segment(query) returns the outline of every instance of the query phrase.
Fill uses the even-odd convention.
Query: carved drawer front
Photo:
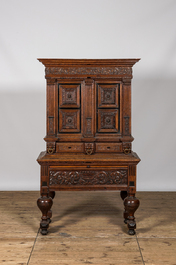
[[[98,112],[98,132],[117,132],[119,131],[118,120],[118,109],[99,109]]]
[[[56,152],[60,152],[58,153],[63,152],[83,152],[84,144],[82,143],[73,143],[69,142],[71,143],[57,143],[56,146]]]
[[[117,153],[122,152],[122,143],[96,143],[96,152],[112,152]]]
[[[59,85],[59,107],[62,108],[79,108],[80,106],[80,85],[76,84],[74,85],[68,84],[66,85]]]
[[[118,108],[119,106],[119,84],[99,84],[98,87],[98,108]]]
[[[72,170],[73,169],[67,170],[62,169],[62,167],[55,169],[50,169],[49,174],[49,185],[52,186],[61,186],[65,187],[74,186],[90,186],[97,185],[101,186],[116,185],[114,186],[123,185],[127,185],[128,183],[128,169],[126,168],[115,168],[111,167],[98,168],[99,169],[90,166],[90,170],[82,167]]]
[[[69,132],[67,133],[76,132],[80,132],[80,110],[78,109],[60,109],[59,112],[59,132]]]

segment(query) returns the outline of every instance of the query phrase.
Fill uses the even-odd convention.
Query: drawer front
[[[117,153],[122,152],[122,143],[96,143],[96,152],[112,152]]]
[[[61,152],[71,152],[69,153],[76,152],[83,152],[83,143],[57,143],[56,146],[56,152],[60,153]]]
[[[122,186],[127,185],[128,181],[128,169],[126,168],[115,168],[111,167],[98,169],[90,166],[90,169],[79,168],[72,170],[74,168],[70,166],[70,170],[65,170],[62,168],[54,168],[49,170],[49,185],[52,186],[63,186],[67,187],[72,186],[113,186]]]

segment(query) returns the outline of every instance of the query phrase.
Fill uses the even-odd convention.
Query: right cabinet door
[[[96,92],[97,102],[96,106],[97,120],[97,133],[120,133],[120,83],[118,82],[96,82]]]

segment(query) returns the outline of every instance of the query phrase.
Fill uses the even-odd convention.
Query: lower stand
[[[52,214],[52,210],[50,209],[47,214],[48,220],[50,224],[51,222]],[[55,195],[55,191],[50,191],[48,196],[52,198],[52,201],[54,199]]]
[[[128,233],[129,235],[133,235],[135,234],[136,224],[134,214],[135,212],[138,208],[140,203],[138,199],[136,198],[134,193],[129,193],[127,197],[125,198],[124,203],[125,209],[128,214],[127,221],[128,226],[129,230]]]
[[[47,194],[42,194],[42,196],[37,200],[37,204],[42,213],[42,215],[40,225],[41,233],[42,235],[46,235],[48,233],[47,228],[48,230],[49,224],[48,213],[51,208],[53,203],[52,198],[48,196],[48,192]]]

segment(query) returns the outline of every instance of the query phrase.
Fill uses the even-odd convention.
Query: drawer
[[[96,143],[96,152],[112,152],[117,153],[122,152],[122,143]]]
[[[60,153],[61,152],[83,152],[83,143],[57,143],[56,146],[56,152]]]
[[[54,167],[49,169],[49,185],[52,186],[66,186],[64,187],[73,186],[97,186],[95,185],[102,186],[112,186],[127,185],[128,183],[128,168],[126,167],[103,167],[99,168],[95,167],[91,167],[88,169],[81,167],[73,167],[69,166],[71,167]]]

